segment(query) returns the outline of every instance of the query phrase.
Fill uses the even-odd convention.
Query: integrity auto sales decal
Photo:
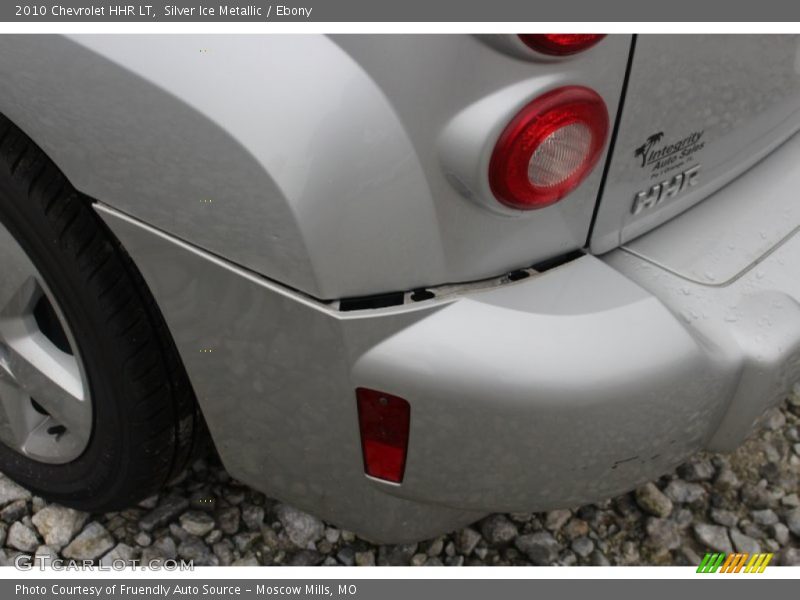
[[[640,167],[649,171],[655,177],[683,166],[698,152],[705,147],[704,130],[698,130],[690,133],[676,140],[668,141],[663,131],[653,133],[639,146],[634,150],[634,157],[640,161]]]

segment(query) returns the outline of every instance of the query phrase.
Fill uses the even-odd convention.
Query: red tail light
[[[365,472],[373,477],[397,483],[402,481],[404,473],[408,444],[410,416],[410,407],[408,402],[404,399],[367,388],[358,388],[356,392],[360,431]]]
[[[522,34],[518,36],[522,42],[535,51],[552,56],[563,56],[572,55],[584,51],[596,44],[605,37],[605,34]]]
[[[587,87],[569,86],[551,91],[530,102],[512,120],[499,137],[492,154],[489,166],[489,181],[492,192],[500,202],[510,207],[523,210],[538,209],[554,203],[563,198],[586,178],[598,161],[604,148],[609,126],[607,109],[601,97]]]

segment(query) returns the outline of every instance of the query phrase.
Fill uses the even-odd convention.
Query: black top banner
[[[508,21],[541,22],[787,22],[800,21],[800,3],[795,0],[606,0],[458,0],[403,0],[398,2],[370,0],[285,0],[280,3],[269,3],[256,0],[171,0],[167,2],[133,3],[111,0],[35,0],[31,2],[3,3],[0,7],[0,22],[195,22],[216,21],[239,22],[500,22]]]

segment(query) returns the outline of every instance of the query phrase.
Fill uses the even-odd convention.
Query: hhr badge
[[[632,215],[637,215],[645,210],[649,210],[657,206],[665,200],[674,198],[690,187],[697,185],[701,166],[699,164],[674,175],[669,179],[663,181],[635,194],[633,203],[631,209]]]

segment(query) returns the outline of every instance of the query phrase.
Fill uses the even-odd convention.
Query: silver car
[[[143,35],[0,36],[0,471],[52,501],[90,511],[118,510],[154,492],[176,475],[210,438],[232,477],[376,541],[411,541],[449,531],[493,511],[528,511],[570,506],[618,494],[668,471],[697,450],[731,451],[800,378],[800,136],[800,45],[796,36],[538,35],[157,36]]]

